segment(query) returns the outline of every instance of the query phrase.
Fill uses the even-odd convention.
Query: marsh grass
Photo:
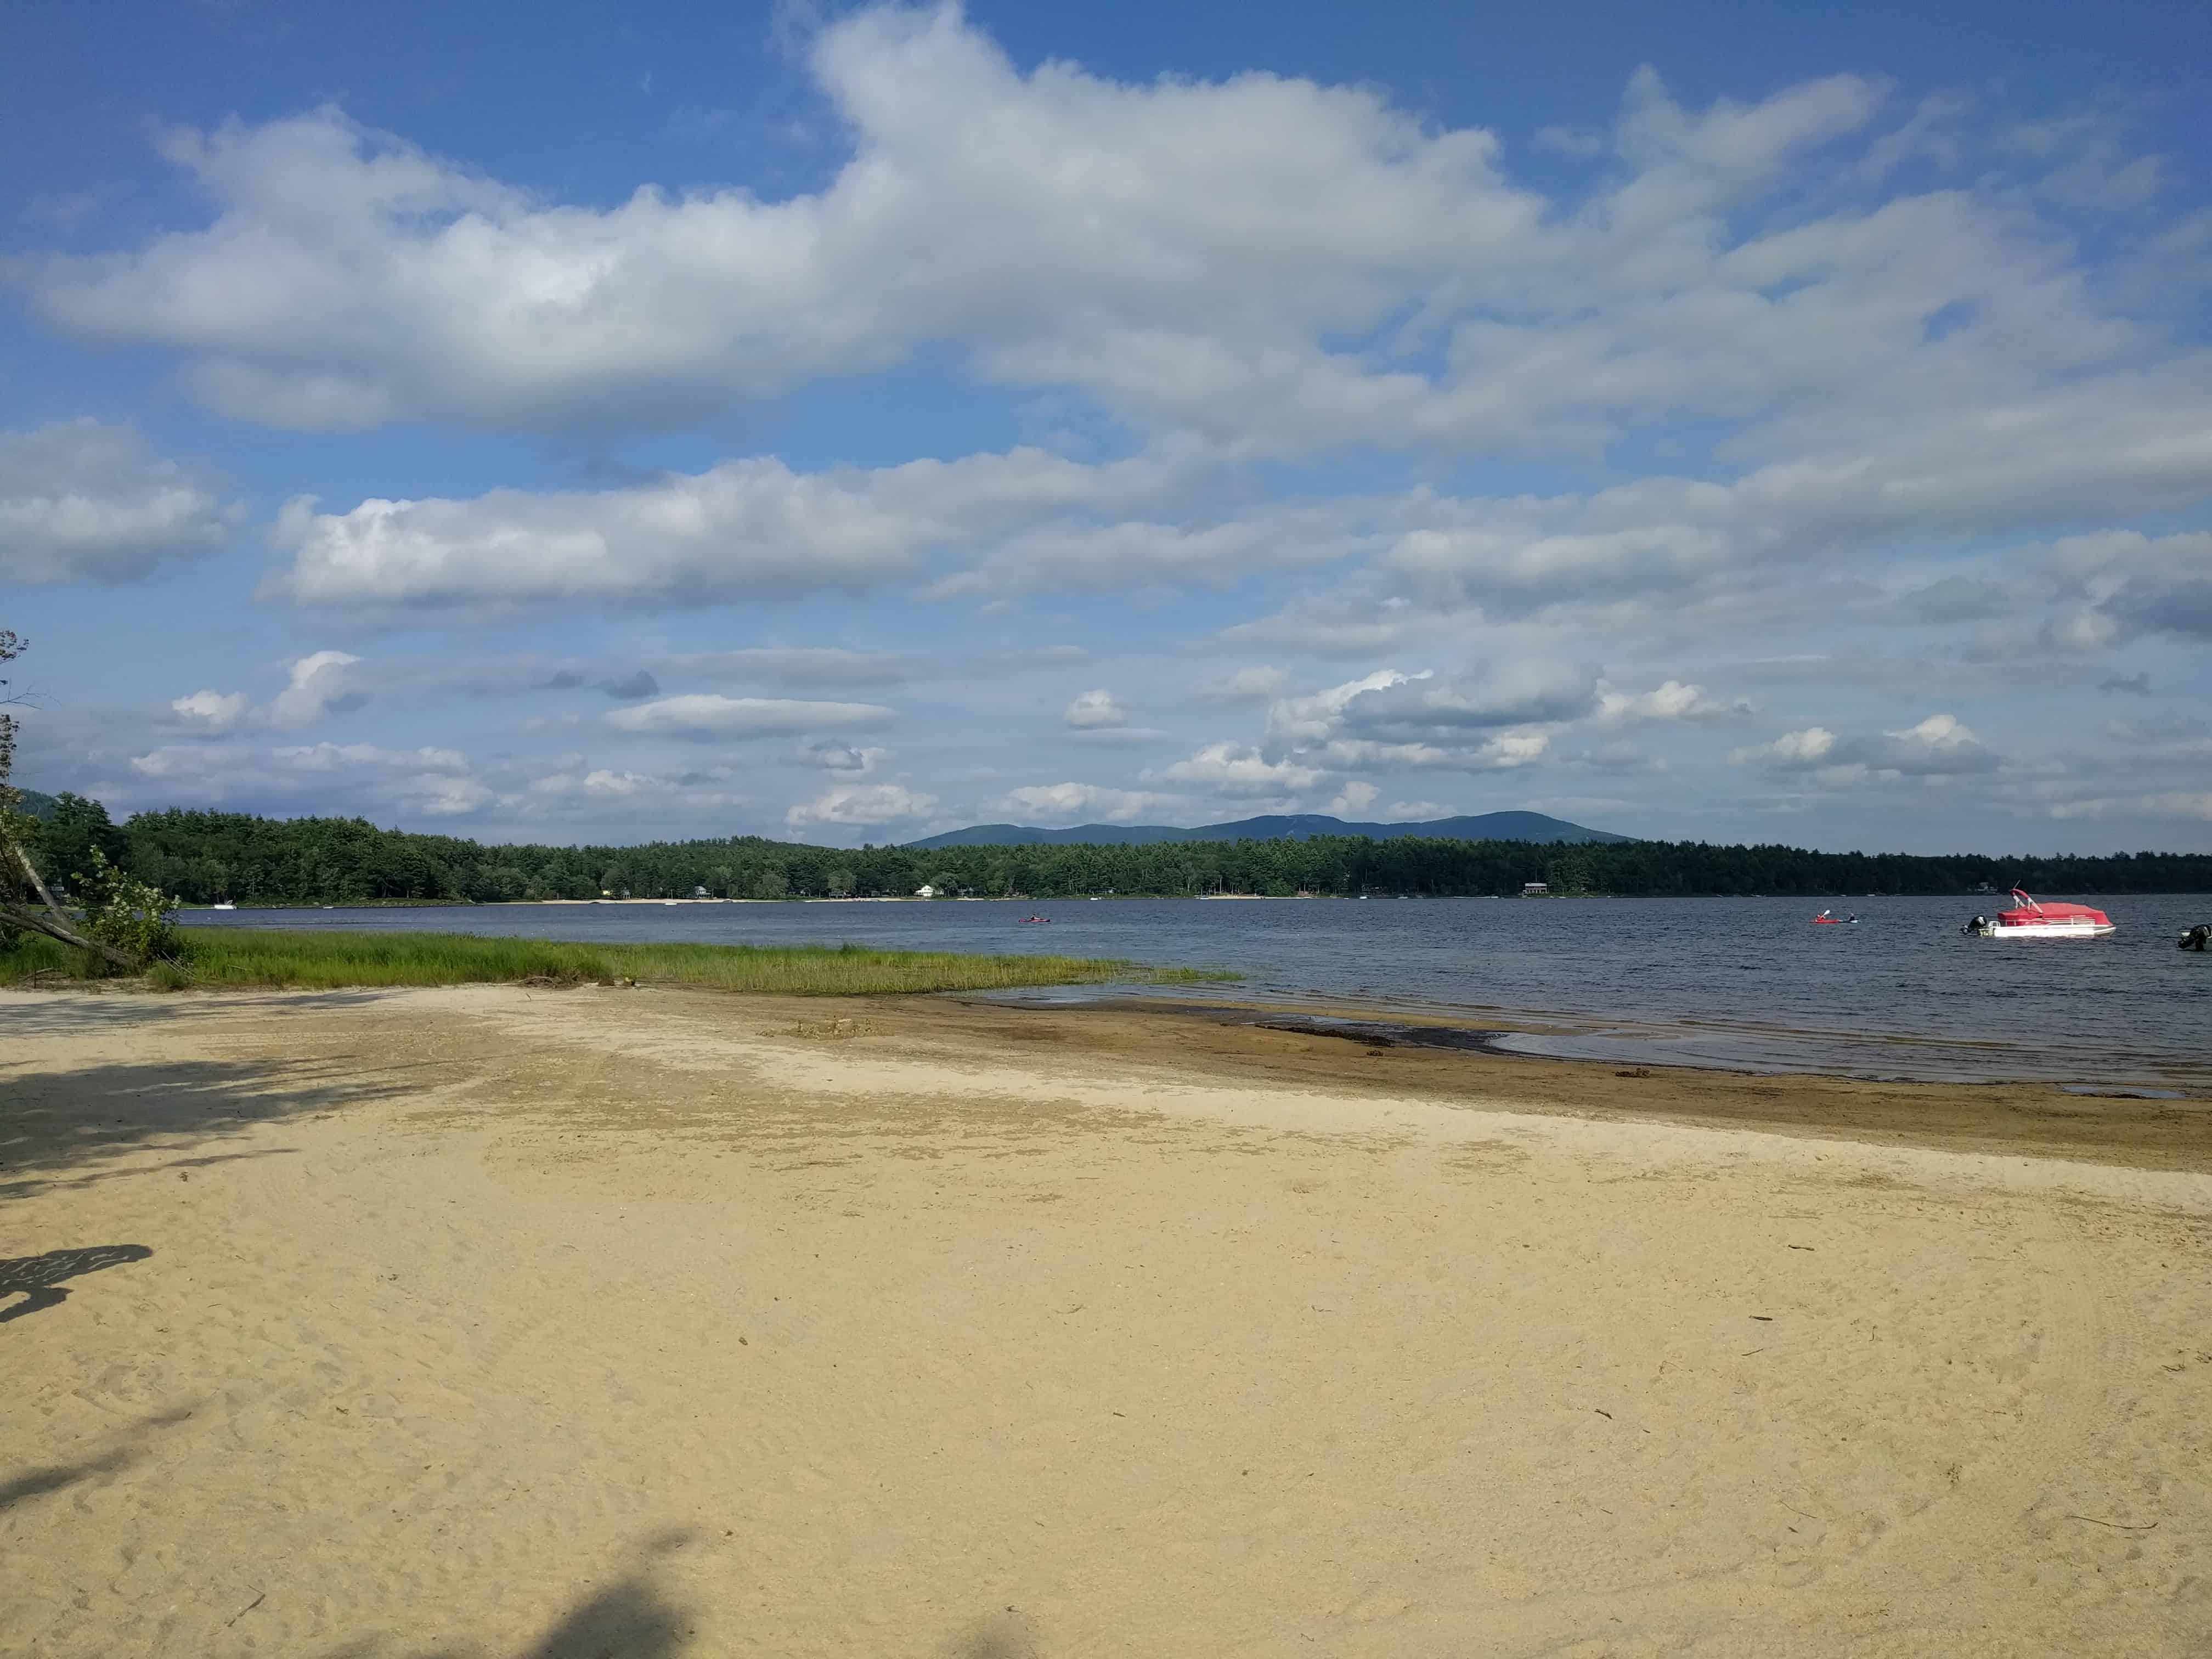
[[[624,981],[760,993],[827,996],[1004,988],[1121,981],[1179,983],[1237,977],[1224,971],[1182,969],[1148,970],[1121,961],[1064,957],[882,951],[857,945],[788,947],[684,944],[590,944],[445,933],[227,929],[190,929],[183,960],[154,963],[146,978],[155,988],[398,987],[488,982],[612,983]],[[81,954],[27,934],[0,951],[0,985],[86,977]]]

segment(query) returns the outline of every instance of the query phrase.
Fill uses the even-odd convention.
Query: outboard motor
[[[1990,930],[1990,925],[1986,917],[1978,914],[1966,927],[1962,931],[1966,935],[1975,935],[1985,933]]]
[[[2212,948],[2212,924],[2199,924],[2181,935],[2178,948],[2204,952]]]

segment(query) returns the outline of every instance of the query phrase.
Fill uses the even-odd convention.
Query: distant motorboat
[[[211,909],[226,911],[234,910],[237,908],[234,902],[228,901],[215,902],[211,906]]]
[[[2011,896],[2018,902],[2014,907],[2000,912],[1994,921],[1982,915],[1974,916],[1963,931],[1969,935],[2008,939],[2099,937],[2114,933],[2116,927],[2105,912],[2089,907],[2062,902],[2040,902],[2022,890],[2014,889]]]
[[[1856,925],[1859,920],[1855,913],[1845,916],[1836,916],[1831,910],[1825,909],[1812,918],[1814,923],[1820,925]]]

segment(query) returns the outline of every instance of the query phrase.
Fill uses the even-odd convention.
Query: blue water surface
[[[1994,900],[1871,897],[1832,903],[1856,927],[1812,926],[1820,902],[1793,899],[1496,899],[980,901],[489,906],[188,912],[191,925],[458,932],[579,940],[862,944],[890,947],[1115,957],[1149,966],[1220,965],[1246,975],[1233,988],[1064,988],[1024,996],[1075,1000],[1105,994],[1312,1003],[1553,1027],[1504,1039],[1508,1046],[1561,1055],[1883,1077],[1993,1080],[2025,1078],[2212,1089],[2212,956],[2177,951],[2177,935],[2212,914],[2208,896],[2049,896],[2099,903],[2119,926],[2105,939],[2025,941],[1963,937],[1962,923]]]

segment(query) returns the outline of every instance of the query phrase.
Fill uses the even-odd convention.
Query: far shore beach
[[[477,987],[311,994],[0,993],[0,1329],[10,1382],[0,1443],[0,1653],[427,1659],[702,1656],[2150,1655],[2203,1653],[2212,1614],[2212,1102],[2070,1097],[2049,1085],[1933,1086],[1663,1071],[1389,1046],[1199,1014],[937,998],[805,999],[668,990]]]

